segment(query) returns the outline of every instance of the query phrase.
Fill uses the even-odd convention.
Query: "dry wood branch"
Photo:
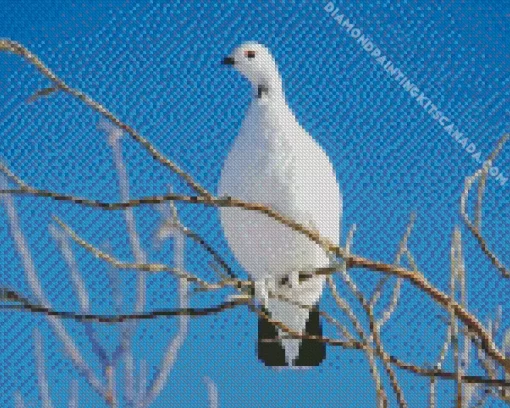
[[[435,377],[444,379],[453,380],[457,380],[457,373],[453,372],[448,372],[435,368],[426,368],[417,366],[403,361],[386,353],[388,360],[398,368],[426,377],[435,378]],[[504,386],[509,382],[504,379],[493,379],[480,376],[468,375],[463,375],[461,379],[463,383],[472,384],[484,384],[498,386]]]
[[[328,313],[320,309],[319,314],[327,321],[336,327],[341,334],[349,341],[353,341],[354,338],[347,328],[336,319],[334,318]],[[285,296],[278,294],[276,294],[270,290],[268,291],[269,298],[272,298],[280,300],[296,306],[300,308],[309,310],[313,309],[313,306],[304,305]],[[242,299],[241,297],[236,299]]]
[[[332,276],[330,275],[326,277],[326,281],[336,304],[343,313],[348,317],[357,333],[360,339],[364,342],[366,342],[365,335],[363,328],[358,318],[353,311],[351,305],[347,301],[347,300],[341,297]],[[353,239],[355,231],[355,225],[353,225],[350,230],[347,237],[345,249],[345,254],[350,254]],[[346,267],[344,264],[342,267]]]
[[[233,207],[262,213],[297,232],[304,235],[327,251],[344,259],[348,268],[356,267],[400,277],[407,280],[428,295],[445,308],[451,307],[457,317],[475,334],[479,337],[487,354],[504,367],[506,371],[510,373],[510,360],[505,357],[495,344],[491,336],[479,320],[458,303],[451,300],[450,296],[436,288],[427,280],[423,274],[417,271],[412,271],[397,265],[393,265],[355,255],[346,256],[343,250],[338,246],[321,237],[317,232],[305,227],[297,222],[281,215],[272,209],[264,205],[256,203],[250,203],[229,197],[220,198],[200,196],[191,196],[173,193],[160,196],[153,196],[116,203],[108,203],[46,191],[30,187],[15,189],[1,189],[0,193],[10,194],[29,195],[52,198],[58,201],[64,201],[76,203],[89,207],[113,211],[131,207],[162,203],[166,201],[175,201],[193,204],[199,204],[208,206]],[[333,270],[324,273],[334,273]]]
[[[464,274],[465,274],[460,231],[456,226],[453,235],[450,254],[451,271],[450,276],[450,295],[452,300],[455,300],[457,289],[460,289],[463,293],[462,284],[464,281]],[[456,408],[463,408],[463,401],[462,376],[461,363],[459,353],[459,326],[453,310],[450,309],[450,324],[452,328],[451,333],[451,340],[456,378]],[[461,304],[464,304],[465,299],[461,298]]]
[[[488,165],[485,165],[471,176],[466,177],[463,191],[460,202],[460,211],[462,219],[469,230],[477,240],[481,249],[493,264],[501,273],[503,277],[510,278],[510,271],[500,260],[490,248],[487,242],[481,232],[481,224],[482,200],[485,189],[486,180],[489,167],[497,157],[510,137],[510,133],[504,135],[499,141],[495,149],[492,153],[487,161]],[[477,200],[477,204],[475,210],[475,222],[471,221],[467,212],[467,205],[470,192],[474,183],[479,178],[479,186]]]
[[[206,384],[208,391],[208,396],[209,408],[217,408],[219,407],[219,403],[218,390],[216,384],[208,377],[204,377],[204,381]]]
[[[130,126],[121,121],[112,113],[103,106],[79,90],[69,86],[61,79],[34,54],[22,45],[14,41],[7,39],[0,39],[0,51],[9,52],[22,57],[31,64],[35,66],[43,75],[53,83],[55,88],[71,95],[79,100],[100,114],[121,129],[127,132],[131,137],[148,151],[154,159],[170,169],[182,178],[191,187],[200,194],[206,196],[210,196],[210,193],[189,175],[161,153],[146,139]]]
[[[188,333],[189,319],[186,315],[179,316],[179,329],[177,334],[170,342],[166,348],[159,372],[151,383],[143,393],[140,406],[143,408],[149,406],[157,397],[161,392],[166,384],[176,360],[178,352],[181,348]],[[174,261],[176,266],[181,270],[185,270],[185,236],[177,229],[174,231],[169,231],[175,242]],[[180,278],[178,287],[179,297],[179,308],[183,309],[187,308],[189,303],[188,298],[188,280]],[[174,208],[175,221],[180,224],[175,207]]]
[[[393,292],[392,300],[388,309],[383,314],[379,321],[375,319],[372,302],[368,302],[362,293],[357,287],[348,272],[345,261],[340,271],[345,283],[360,303],[369,318],[369,329],[370,333],[368,337],[363,333],[361,338],[366,346],[366,353],[374,380],[376,385],[378,406],[384,407],[388,406],[388,401],[375,359],[376,356],[381,357],[385,369],[390,379],[391,385],[396,395],[398,404],[400,408],[407,408],[407,403],[404,397],[403,392],[399,384],[394,371],[390,364],[388,357],[384,350],[380,336],[380,328],[391,315],[398,301],[397,291],[399,293],[401,279],[399,277]],[[355,228],[354,224],[349,232],[345,250],[346,255],[350,255]],[[372,300],[378,297],[377,293]],[[414,221],[412,217],[410,221]],[[407,241],[405,235],[404,240]]]
[[[18,391],[16,391],[14,395],[14,398],[15,408],[24,408],[26,407],[22,394]]]
[[[22,229],[18,213],[14,204],[14,200],[9,196],[4,197],[0,197],[0,203],[4,204],[7,214],[12,236],[14,237],[15,245],[23,266],[23,270],[31,290],[38,302],[44,305],[50,306],[49,302],[43,288],[36,269],[32,254],[25,236]],[[105,398],[105,390],[103,385],[83,356],[76,344],[61,321],[48,315],[48,321],[54,333],[61,341],[67,354],[80,373],[82,373],[86,380],[99,395]],[[5,181],[4,177],[0,175],[0,186],[3,186]]]
[[[399,248],[395,257],[395,264],[400,264],[402,256],[408,252],[408,241],[413,228],[416,217],[416,213],[411,213],[410,220],[405,233],[400,241]],[[384,287],[389,277],[385,275],[378,283],[370,300],[370,306],[374,308],[381,295]],[[394,288],[392,297],[398,297],[399,290],[400,288],[401,280],[398,280],[397,283]],[[388,307],[388,309],[391,309],[391,303]],[[395,302],[399,300],[397,299]]]
[[[208,286],[208,283],[197,277],[175,268],[171,268],[168,266],[163,264],[141,263],[137,263],[123,262],[106,253],[95,247],[83,239],[65,223],[57,217],[55,215],[53,218],[66,232],[75,242],[90,252],[95,256],[107,262],[117,268],[122,269],[134,269],[139,271],[152,272],[152,273],[163,272],[171,273],[179,278],[185,279],[191,282],[194,282],[202,286]]]
[[[70,393],[69,397],[68,408],[78,408],[79,404],[79,385],[77,380],[73,379],[71,382],[70,387]]]
[[[491,379],[496,379],[498,375],[498,368],[494,361],[486,355],[484,351],[480,348],[479,339],[470,338],[471,341],[475,346],[477,350],[477,355],[479,363],[486,373],[487,377]],[[485,388],[486,398],[489,394],[495,397],[510,404],[510,387],[509,387],[503,385],[499,387],[495,387]],[[500,306],[496,309],[495,318],[489,318],[487,324],[488,327],[494,337],[498,336],[502,320],[502,307]],[[507,329],[505,333],[502,333],[503,336],[502,347],[508,357],[510,354],[510,329]],[[506,381],[510,381],[510,375],[507,374],[504,376]]]
[[[331,292],[334,300],[337,305],[342,312],[346,314],[349,319],[354,327],[359,337],[362,338],[364,337],[364,333],[363,329],[359,320],[352,310],[351,306],[347,302],[346,300],[341,297],[339,293],[335,283],[332,276],[327,276],[326,281]]]
[[[41,89],[28,98],[27,99],[27,103],[31,103],[42,97],[46,97],[58,91],[60,89],[56,86],[51,86],[53,87],[49,87]]]
[[[248,301],[225,302],[213,307],[208,308],[162,309],[138,315],[86,315],[70,312],[64,312],[56,311],[34,304],[13,290],[5,289],[0,289],[0,300],[17,302],[21,303],[16,305],[0,305],[0,310],[7,310],[11,309],[31,311],[37,313],[55,315],[63,318],[81,321],[93,321],[107,323],[118,323],[126,320],[141,319],[152,319],[160,317],[168,317],[185,315],[194,316],[200,316],[218,313],[239,306],[246,305],[253,311],[278,327],[283,331],[289,334],[292,338],[311,339],[326,343],[330,345],[359,350],[365,350],[366,345],[358,341],[346,341],[333,339],[325,337],[307,335],[296,332],[289,328],[279,321],[273,320],[264,312]],[[456,373],[447,372],[437,369],[423,368],[403,361],[396,357],[384,352],[384,358],[399,368],[425,377],[438,377],[452,380],[456,378]],[[510,386],[510,381],[503,379],[492,379],[479,376],[466,376],[462,377],[462,382],[476,384],[485,384],[497,386]]]
[[[69,237],[62,231],[53,225],[50,225],[50,233],[57,242],[61,253],[67,265],[69,271],[75,294],[77,296],[80,307],[80,311],[83,313],[90,313],[90,300],[88,291],[80,272],[73,252],[69,241]],[[93,351],[99,359],[102,365],[103,371],[109,364],[109,357],[107,351],[101,344],[94,328],[92,324],[88,323],[84,325],[86,335],[90,342]]]
[[[212,256],[214,260],[226,273],[228,275],[233,278],[236,278],[236,276],[232,269],[220,254],[197,233],[189,228],[183,225],[180,221],[173,218],[167,218],[167,220],[163,226],[162,233],[169,228],[176,228],[187,237],[199,245],[208,253]],[[175,208],[173,201],[168,202],[173,205],[172,206],[174,210]]]
[[[405,399],[403,391],[399,384],[397,379],[396,374],[391,366],[391,362],[388,355],[384,351],[384,349],[380,335],[380,327],[378,323],[375,319],[372,307],[369,306],[367,312],[369,317],[369,321],[371,332],[371,338],[375,346],[375,350],[379,356],[381,356],[385,370],[387,373],[390,380],[391,385],[397,398],[398,403],[400,408],[407,408],[408,405]]]
[[[365,347],[365,351],[370,368],[370,372],[373,378],[376,391],[376,403],[378,408],[384,408],[388,406],[388,398],[384,387],[376,360],[376,351],[371,337],[366,335],[357,318],[351,320],[355,326]],[[366,309],[368,304],[366,298],[358,288],[348,271],[347,264],[344,260],[339,266],[338,269],[344,282],[362,306]],[[353,244],[354,234],[356,230],[356,224],[350,228],[347,238],[344,252],[346,256],[350,255]],[[343,303],[347,306],[346,300],[342,303],[332,277],[329,277],[329,285],[333,293],[337,305],[342,308],[341,304]],[[334,258],[332,262],[334,265]]]
[[[42,336],[39,329],[35,328],[33,331],[34,343],[34,350],[36,363],[37,379],[39,391],[40,396],[43,408],[53,408],[53,404],[51,400],[49,389],[48,379],[46,373],[44,353],[44,348],[43,343]]]
[[[397,308],[400,297],[400,293],[402,282],[402,278],[398,278],[393,288],[389,304],[383,309],[381,316],[373,323],[379,334],[381,329],[389,320]],[[408,262],[413,270],[417,273],[418,269],[417,266],[411,253],[408,248],[408,241],[413,229],[416,218],[416,213],[411,213],[409,222],[405,233],[400,243],[398,251],[395,258],[395,264],[400,265],[402,256],[406,255]],[[380,288],[379,293],[375,293],[369,305],[370,310],[373,310],[375,303],[380,295],[384,284],[384,281]],[[386,275],[383,279],[387,279]]]
[[[130,196],[130,190],[128,173],[126,164],[123,157],[121,143],[123,131],[111,124],[105,121],[99,123],[99,127],[103,129],[108,135],[108,142],[111,147],[117,175],[121,200],[127,200]],[[124,215],[130,247],[137,264],[143,264],[147,263],[147,256],[141,244],[134,214],[134,210],[131,208],[125,210]],[[137,271],[136,298],[134,311],[137,313],[143,312],[146,304],[146,278],[144,273]],[[126,325],[122,327],[121,342],[125,344],[125,349],[131,349],[132,345],[132,339],[136,326],[134,325]],[[125,388],[129,397],[134,387],[132,372],[126,372]],[[125,359],[132,358],[126,354]],[[132,404],[132,398],[128,402]]]
[[[100,315],[88,313],[84,314],[66,311],[57,311],[49,307],[32,303],[31,301],[17,294],[15,300],[13,295],[9,295],[9,300],[14,300],[20,304],[0,304],[0,310],[14,310],[27,311],[35,313],[41,313],[47,316],[59,317],[65,319],[70,319],[85,322],[112,323],[119,323],[137,320],[148,320],[160,317],[183,316],[201,316],[219,313],[224,310],[231,309],[235,307],[247,303],[240,301],[227,301],[211,307],[189,308],[160,309],[142,313],[134,314],[104,315]],[[5,298],[2,294],[6,290],[0,290],[0,299]],[[13,291],[7,290],[7,293],[13,293]]]
[[[311,339],[322,342],[332,346],[339,346],[345,348],[361,350],[366,350],[367,346],[364,342],[356,341],[345,341],[317,336],[305,335],[294,331],[278,321],[270,319],[269,315],[252,304],[248,302],[248,307],[259,316],[264,318],[271,323],[278,327],[292,338],[307,339]],[[388,360],[392,364],[399,368],[421,376],[430,377],[438,377],[443,379],[454,380],[457,378],[457,373],[443,371],[439,369],[421,367],[405,362],[398,358],[389,354],[381,349],[383,358]],[[504,386],[508,384],[508,381],[504,379],[494,379],[477,376],[466,375],[462,377],[462,382],[470,384],[486,384]],[[274,340],[267,341],[278,341],[281,337]]]

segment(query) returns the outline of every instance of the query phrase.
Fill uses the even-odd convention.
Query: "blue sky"
[[[215,191],[222,162],[239,126],[250,99],[249,84],[238,75],[219,66],[221,59],[240,43],[249,39],[265,43],[274,53],[284,81],[287,98],[300,123],[322,144],[334,163],[344,197],[343,238],[351,224],[357,224],[354,252],[391,263],[412,210],[419,216],[409,245],[421,270],[439,289],[447,290],[449,277],[449,249],[453,226],[459,223],[458,204],[464,178],[477,170],[478,164],[323,9],[327,2],[207,2],[175,2],[99,1],[81,2],[0,0],[0,36],[18,40],[36,53],[69,84],[84,91],[134,127],[211,191]],[[502,134],[509,129],[509,2],[381,2],[334,2],[461,130],[486,158]],[[329,347],[327,360],[318,368],[303,372],[273,372],[258,362],[255,355],[256,317],[244,309],[194,320],[172,376],[159,401],[180,406],[204,406],[207,392],[202,378],[207,375],[217,383],[221,406],[286,407],[333,406],[358,407],[373,406],[374,392],[365,357],[359,352]],[[27,106],[23,100],[49,83],[15,56],[0,55],[0,156],[26,181],[39,187],[106,200],[118,200],[118,190],[110,151],[103,134],[96,127],[99,116],[60,93]],[[62,310],[77,309],[66,270],[46,227],[52,214],[58,214],[82,235],[98,245],[109,242],[118,257],[129,257],[121,215],[74,207],[41,199],[19,198],[17,202],[37,266],[53,305]],[[0,383],[0,406],[13,407],[13,391],[19,388],[28,399],[37,399],[31,337],[33,326],[43,329],[55,405],[64,407],[69,379],[77,376],[42,317],[13,314],[0,314],[2,330],[2,377]],[[382,334],[388,351],[418,365],[434,360],[445,329],[440,317],[447,315],[416,289],[405,283],[399,308]],[[464,229],[469,305],[483,320],[493,315],[496,305],[510,305],[509,288]],[[484,213],[484,229],[488,242],[506,263],[510,263],[510,181],[503,185],[492,179],[488,182]],[[170,183],[176,191],[190,192],[127,137],[124,141],[133,197],[162,193]],[[176,330],[176,321],[163,319],[139,325],[136,356],[157,366],[164,346]],[[183,222],[201,233],[231,260],[219,227],[215,209],[178,206]],[[105,266],[80,249],[76,250],[99,314],[111,312]],[[29,293],[6,227],[0,228],[1,284]],[[175,305],[175,280],[157,275],[148,279],[150,307],[167,307]],[[152,260],[163,261],[171,252],[171,245],[152,251],[150,239],[158,219],[154,210],[136,210],[144,243]],[[424,406],[428,381],[398,371],[410,406]],[[191,245],[186,262],[189,269],[208,278],[207,260]],[[352,271],[361,288],[372,288],[376,279],[368,271]],[[83,406],[101,406],[101,402],[81,380]],[[439,406],[451,406],[453,383],[441,385]],[[510,150],[504,151],[498,163],[505,175],[510,176]],[[126,298],[133,298],[134,275],[126,272]],[[70,331],[83,340],[79,323],[66,323]],[[213,302],[218,298],[204,295],[194,300],[198,305]],[[509,316],[508,306],[503,306],[503,316]]]

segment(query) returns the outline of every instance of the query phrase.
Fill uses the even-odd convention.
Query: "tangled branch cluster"
[[[215,197],[175,163],[167,158],[133,128],[120,120],[106,108],[82,92],[69,86],[52,71],[34,54],[20,44],[6,39],[0,39],[0,50],[18,55],[34,66],[51,82],[51,86],[36,93],[29,98],[29,103],[57,92],[64,92],[79,100],[105,118],[114,127],[105,127],[112,137],[111,144],[115,146],[115,131],[126,132],[157,161],[179,176],[195,191],[196,195],[174,193],[130,199],[127,191],[123,191],[120,202],[106,202],[36,188],[24,182],[4,164],[0,163],[0,170],[16,187],[0,186],[0,199],[12,195],[42,197],[108,211],[125,211],[136,262],[122,261],[86,241],[60,219],[54,218],[62,235],[61,242],[69,238],[98,258],[117,269],[138,270],[138,286],[137,306],[132,314],[97,315],[90,312],[86,299],[81,299],[81,312],[56,311],[50,306],[37,284],[32,286],[37,302],[7,288],[0,290],[1,310],[22,310],[47,315],[55,331],[64,334],[63,327],[57,318],[73,319],[88,324],[91,341],[104,361],[106,373],[111,364],[94,336],[90,322],[117,323],[168,316],[202,316],[241,306],[246,306],[278,327],[288,336],[296,338],[310,338],[336,346],[360,350],[366,353],[374,380],[379,407],[388,406],[388,399],[377,362],[378,358],[388,377],[400,408],[408,406],[394,368],[399,368],[430,379],[430,407],[435,406],[435,387],[438,378],[455,380],[457,387],[456,406],[464,407],[475,387],[482,387],[490,394],[510,403],[510,356],[505,353],[505,344],[499,346],[495,343],[496,325],[486,326],[466,308],[464,269],[461,234],[458,228],[454,231],[452,242],[450,295],[433,286],[419,269],[408,244],[415,218],[413,214],[395,257],[394,265],[353,254],[351,250],[355,227],[351,229],[345,247],[335,245],[314,231],[262,204],[245,202],[232,197]],[[315,274],[327,275],[328,287],[338,308],[353,326],[355,334],[329,313],[321,312],[324,318],[338,330],[338,338],[308,336],[294,331],[265,314],[252,295],[252,281],[239,279],[220,254],[196,232],[182,225],[176,214],[173,202],[218,207],[234,207],[261,213],[303,235],[323,248],[331,257],[333,266],[316,270]],[[450,317],[445,342],[434,368],[422,367],[403,361],[385,351],[381,337],[381,328],[387,323],[398,306],[401,288],[404,282],[410,283],[447,311]],[[168,204],[172,214],[166,218],[160,234],[174,230],[197,243],[215,262],[211,266],[219,277],[217,281],[207,281],[185,270],[184,266],[171,268],[167,265],[149,263],[139,244],[131,210],[136,207]],[[187,291],[192,284],[194,291],[208,291],[231,288],[239,292],[217,305],[200,308],[188,307],[183,300],[179,308],[145,311],[144,273],[172,273]],[[488,245],[481,232],[481,212],[488,167],[484,167],[466,179],[460,202],[460,213],[463,221],[485,254],[504,279],[510,278],[509,270]],[[68,351],[76,365],[91,384],[112,407],[117,404],[111,385],[103,386],[73,347],[69,346]],[[349,272],[354,268],[381,275],[379,283],[370,297],[366,297],[357,286]],[[338,293],[334,277],[338,277],[354,295],[368,317],[369,327],[365,328],[353,311],[353,307]],[[466,375],[466,362],[469,358],[470,345],[474,346],[487,376]],[[375,308],[391,277],[397,278],[391,290],[390,302],[378,317]],[[474,220],[470,219],[467,210],[468,196],[477,180],[478,194]],[[443,371],[442,366],[449,348],[453,349],[456,367],[454,372]],[[505,133],[490,157],[489,163],[494,162],[510,137]],[[145,395],[145,404],[152,402],[159,391],[154,390]],[[128,325],[124,334],[125,348],[129,344],[130,330]],[[459,339],[462,335],[465,341],[462,356],[459,350]],[[119,161],[118,172],[125,177],[125,170]],[[460,300],[454,297],[457,290],[461,292]],[[159,390],[165,380],[160,380],[158,384]],[[402,266],[404,259],[410,268]],[[34,266],[24,265],[29,271]],[[29,279],[35,280],[35,276],[29,274]]]

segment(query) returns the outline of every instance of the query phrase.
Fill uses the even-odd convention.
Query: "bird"
[[[250,82],[253,95],[238,132],[224,161],[218,185],[218,196],[240,199],[248,202],[262,204],[316,232],[334,244],[339,244],[342,203],[342,196],[334,168],[327,154],[315,139],[301,126],[286,100],[281,76],[274,58],[267,47],[257,42],[250,41],[241,44],[221,61],[224,66],[233,68]],[[299,334],[321,336],[323,332],[319,304],[325,282],[325,276],[312,273],[318,268],[331,266],[331,260],[323,248],[303,235],[261,213],[240,208],[224,207],[219,209],[221,226],[229,247],[236,259],[254,283],[253,295],[261,305],[263,314],[259,316],[257,352],[258,358],[268,367],[306,368],[320,365],[326,354],[326,344],[314,338],[294,338],[269,320],[280,322],[286,327]]]

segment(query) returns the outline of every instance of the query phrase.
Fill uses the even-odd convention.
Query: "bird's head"
[[[222,64],[226,66],[231,66],[249,80],[258,97],[264,96],[264,94],[271,95],[280,95],[282,92],[282,84],[276,63],[270,52],[264,45],[254,42],[246,42],[237,47],[231,54],[223,59]]]

